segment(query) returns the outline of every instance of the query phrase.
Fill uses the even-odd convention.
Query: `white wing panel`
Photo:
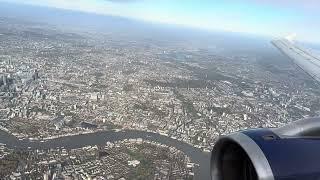
[[[294,63],[296,64],[307,73],[319,82],[320,82],[320,58],[308,51],[298,46],[287,40],[283,39],[278,39],[280,40],[275,40],[271,42],[283,53],[293,60]]]

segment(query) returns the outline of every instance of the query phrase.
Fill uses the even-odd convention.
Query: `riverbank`
[[[20,140],[14,136],[4,131],[0,131],[0,143],[6,144],[9,148],[22,149],[47,149],[54,148],[63,147],[67,149],[71,149],[78,148],[90,145],[94,145],[103,144],[107,142],[112,142],[127,139],[135,139],[140,138],[146,140],[157,142],[165,145],[174,147],[179,150],[183,151],[187,156],[189,156],[194,163],[199,164],[199,170],[195,172],[196,179],[205,180],[210,178],[210,154],[206,153],[199,149],[189,144],[169,137],[158,133],[144,131],[130,130],[122,130],[117,132],[115,131],[100,131],[91,133],[60,137],[43,141],[42,142],[37,140],[31,141],[28,139]]]
[[[109,129],[111,130],[101,129],[99,128],[94,130],[86,129],[85,129],[82,131],[72,133],[68,133],[50,136],[51,137],[28,137],[27,135],[14,133],[10,132],[9,130],[5,128],[0,126],[0,130],[4,131],[12,135],[20,140],[25,140],[27,139],[31,141],[37,141],[44,142],[49,140],[56,139],[64,137],[81,135],[84,134],[88,134],[100,132],[105,132],[112,131],[116,132],[125,131],[140,131],[153,133],[168,137],[188,144],[203,151],[204,152],[208,153],[211,151],[205,147],[199,146],[200,145],[195,145],[189,142],[182,139],[177,138],[173,136],[169,136],[167,133],[160,131],[153,131],[146,129],[124,129],[126,128],[120,129]]]

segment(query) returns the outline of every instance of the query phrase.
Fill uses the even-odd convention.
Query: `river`
[[[67,149],[72,149],[90,145],[102,145],[109,141],[111,142],[126,139],[132,139],[141,138],[147,140],[153,141],[168,145],[176,148],[182,151],[191,158],[193,162],[200,165],[200,167],[195,169],[195,179],[200,180],[210,180],[210,153],[205,153],[199,149],[192,146],[186,143],[158,134],[150,132],[131,130],[122,131],[118,132],[112,131],[104,131],[93,133],[62,137],[50,140],[43,142],[38,141],[20,140],[14,136],[4,131],[0,131],[0,143],[3,143],[7,145],[7,147],[17,149],[26,149],[29,147],[33,149],[47,149],[52,148],[63,147]]]

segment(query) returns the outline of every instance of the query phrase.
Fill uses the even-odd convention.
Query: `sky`
[[[194,27],[209,30],[241,32],[258,35],[278,37],[284,37],[288,35],[297,34],[296,39],[309,42],[320,43],[320,20],[320,0],[0,0],[0,1],[13,2],[21,4],[27,4],[52,7],[108,15],[119,16],[157,23],[175,24]]]

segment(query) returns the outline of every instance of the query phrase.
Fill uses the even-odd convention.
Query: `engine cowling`
[[[211,176],[213,180],[320,180],[320,118],[312,118],[297,121],[283,127],[275,129],[256,129],[243,131],[219,138],[212,151],[211,160]]]

